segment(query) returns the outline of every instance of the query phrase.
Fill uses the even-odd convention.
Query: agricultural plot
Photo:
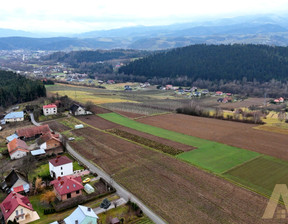
[[[239,165],[247,161],[257,157],[259,154],[255,152],[242,149],[211,141],[202,139],[168,130],[144,124],[138,122],[124,117],[118,114],[114,113],[109,113],[100,115],[98,115],[108,120],[124,126],[157,136],[163,138],[182,143],[188,145],[193,146],[198,148],[190,152],[186,152],[178,155],[177,157],[194,165],[199,166],[210,171],[220,174],[226,170],[230,169],[235,166]]]
[[[234,168],[224,173],[223,176],[243,185],[252,189],[266,196],[270,196],[276,184],[284,184],[288,185],[288,162],[271,157],[267,156],[261,156],[242,165]]]
[[[196,168],[190,165],[165,154],[150,150],[117,137],[88,127],[83,129],[73,130],[73,134],[84,137],[85,141],[71,142],[71,145],[83,155],[91,160],[102,168],[111,175],[113,174],[114,179],[138,197],[146,204],[169,223],[191,223],[191,219],[195,223],[234,223],[239,220],[243,223],[264,223],[261,218],[268,200],[263,197],[234,185],[216,176]]]

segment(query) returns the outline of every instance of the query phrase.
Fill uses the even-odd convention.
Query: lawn
[[[273,157],[267,156],[261,156],[242,165],[234,168],[224,173],[223,176],[227,178],[237,182],[254,190],[266,196],[270,196],[276,184],[284,184],[288,185],[288,162],[283,160],[277,159]]]
[[[192,164],[213,172],[220,174],[223,172],[252,159],[260,155],[259,153],[230,146],[223,144],[191,136],[168,130],[140,123],[136,121],[127,118],[115,113],[107,113],[98,115],[103,118],[118,124],[140,131],[154,135],[160,137],[184,144],[196,147],[198,148],[189,152],[185,152],[178,155],[177,157],[183,160]]]

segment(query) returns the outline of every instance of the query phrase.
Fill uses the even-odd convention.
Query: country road
[[[97,173],[99,177],[101,177],[110,184],[116,189],[118,195],[123,198],[127,201],[129,200],[137,204],[141,209],[154,223],[159,224],[164,224],[168,223],[166,222],[160,217],[156,214],[150,209],[141,201],[138,198],[128,191],[123,187],[116,183],[113,178],[106,173],[101,169],[94,165],[84,158],[71,147],[67,141],[66,146],[66,148],[69,153],[79,161],[89,168],[91,172]],[[42,124],[37,123],[34,118],[33,113],[30,113],[31,122],[36,126],[40,126]]]

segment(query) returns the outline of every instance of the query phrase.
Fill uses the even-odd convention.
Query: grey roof
[[[38,149],[36,150],[32,150],[31,153],[33,156],[41,155],[46,153],[44,149]]]
[[[8,114],[3,118],[5,119],[9,119],[20,118],[24,118],[24,112],[22,111],[18,112],[12,112]]]

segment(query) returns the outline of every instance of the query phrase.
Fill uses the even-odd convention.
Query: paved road
[[[146,206],[139,199],[129,192],[123,187],[118,184],[107,174],[105,172],[88,161],[79,154],[67,143],[66,144],[66,148],[68,152],[76,158],[82,163],[86,165],[91,171],[96,173],[115,188],[117,192],[118,195],[123,198],[127,201],[129,200],[137,204],[141,209],[154,223],[159,224],[166,224],[166,223],[162,218],[157,215],[150,209]]]
[[[110,176],[101,169],[97,167],[84,158],[78,153],[67,143],[66,144],[66,148],[69,153],[82,163],[86,165],[90,170],[91,171],[97,173],[99,178],[101,177],[110,184],[116,189],[118,195],[122,198],[127,201],[129,200],[137,204],[141,209],[154,223],[159,224],[165,224],[168,222],[165,222],[162,218],[157,215],[150,209],[146,206],[145,206],[143,202],[139,200],[139,199],[129,192],[123,187],[116,183],[111,176]],[[31,122],[36,126],[40,126],[40,124],[36,122],[34,118],[33,113],[30,113]]]

